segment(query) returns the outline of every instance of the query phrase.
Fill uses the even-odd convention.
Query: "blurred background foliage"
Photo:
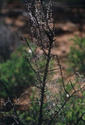
[[[35,80],[33,79],[35,79],[35,75],[31,68],[29,63],[26,61],[25,57],[25,53],[24,51],[25,47],[21,47],[23,46],[19,47],[20,48],[16,49],[16,51],[12,53],[10,59],[5,62],[0,64],[0,79],[5,82],[7,83],[6,86],[11,96],[14,97],[18,96],[19,98],[19,96],[24,89],[25,88],[28,86],[32,86]],[[2,97],[6,97],[8,96],[5,89],[2,87],[1,86],[0,95]],[[27,54],[30,56],[30,53]]]
[[[80,73],[85,74],[85,38],[83,38],[85,37],[81,38],[77,36],[73,38],[73,41],[74,43],[70,49],[69,58],[69,60],[70,66],[69,66],[72,71],[75,71]]]

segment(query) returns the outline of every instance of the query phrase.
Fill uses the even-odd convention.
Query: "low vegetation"
[[[81,38],[77,36],[75,38],[74,36],[73,43],[74,43],[70,50],[69,56],[70,68],[71,70],[77,72],[85,74],[85,38]]]

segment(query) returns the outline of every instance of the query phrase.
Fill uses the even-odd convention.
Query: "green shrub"
[[[48,125],[48,123],[52,117],[53,117],[54,113],[55,110],[59,111],[59,109],[61,109],[56,118],[54,119],[53,120],[51,124],[54,125],[84,125],[85,123],[85,93],[83,90],[82,92],[82,96],[80,97],[78,93],[73,95],[72,97],[69,98],[65,92],[63,92],[63,90],[61,95],[56,95],[58,96],[56,97],[61,99],[58,99],[57,106],[55,101],[54,103],[52,99],[52,102],[48,103],[49,102],[45,102],[43,108],[43,119],[46,121],[43,121],[43,125]],[[18,112],[18,115],[21,120],[24,124],[25,125],[29,125],[27,124],[33,125],[33,124],[37,125],[39,113],[39,109],[40,105],[39,104],[39,100],[36,98],[33,97],[36,95],[32,95],[34,96],[31,96],[31,104],[28,110],[29,111],[23,112]],[[73,89],[71,85],[66,85],[66,91],[67,89],[70,94],[70,91],[73,91]],[[66,101],[65,105],[62,108],[62,104],[63,105],[65,101]],[[52,104],[55,103],[55,105],[53,109]],[[67,101],[68,97],[69,99],[68,101]]]
[[[21,93],[23,89],[24,88],[28,86],[33,85],[35,77],[35,75],[31,68],[29,64],[26,60],[25,58],[25,54],[24,51],[25,47],[19,47],[11,56],[10,60],[7,61],[1,64],[0,65],[0,79],[5,82],[7,83],[6,86],[7,87],[9,92],[10,92],[10,95],[14,96],[18,95],[19,97],[19,93]],[[0,92],[0,96],[5,96],[3,97],[7,96],[7,94],[5,90],[1,88],[0,89],[1,89]],[[28,56],[31,56],[30,52],[29,54],[28,52]],[[18,90],[18,94],[17,92]]]
[[[64,125],[68,125],[66,124],[72,125],[76,125],[76,124],[80,125],[84,125],[85,123],[85,114],[83,114],[85,111],[85,105],[84,107],[85,103],[85,99],[84,98],[85,96],[79,97],[75,95],[73,97],[72,96],[70,100],[69,98],[69,100],[64,107],[59,117],[59,119],[58,119],[60,124],[59,125],[63,124]],[[83,94],[85,93],[84,91]]]
[[[39,80],[36,78],[38,78],[38,74],[32,69],[34,68],[37,72],[37,69],[40,73],[40,76],[42,80],[43,72],[46,62],[46,60],[43,54],[42,56],[38,54],[36,55],[35,51],[36,49],[36,45],[28,41],[28,45],[29,43],[32,49],[31,51],[30,47],[22,46],[18,47],[15,52],[13,52],[10,58],[10,59],[3,63],[0,63],[0,80],[4,81],[7,84],[5,84],[11,96],[15,97],[20,95],[25,88],[29,86],[30,86],[37,84],[38,86]],[[2,97],[6,97],[8,96],[5,89],[4,88],[2,84],[2,87],[0,89],[0,96]],[[53,66],[53,63],[55,62],[51,61],[50,64],[50,70]],[[17,92],[18,90],[18,94]]]
[[[75,37],[73,40],[74,43],[70,50],[69,56],[69,60],[70,64],[72,70],[77,71],[81,73],[84,73],[85,75],[85,38],[83,38]]]
[[[85,123],[85,105],[84,107],[85,103],[85,91],[83,89],[79,89],[81,88],[78,82],[80,81],[79,79],[75,79],[74,82],[70,83],[70,82],[65,86],[66,90],[69,94],[68,94],[65,92],[63,90],[59,96],[60,100],[58,106],[61,110],[57,117],[55,122],[56,122],[58,123],[53,125],[58,125],[56,124],[60,125],[84,125]],[[63,103],[64,105],[62,108]],[[83,78],[82,79],[83,81]],[[72,94],[73,93],[75,94]]]

